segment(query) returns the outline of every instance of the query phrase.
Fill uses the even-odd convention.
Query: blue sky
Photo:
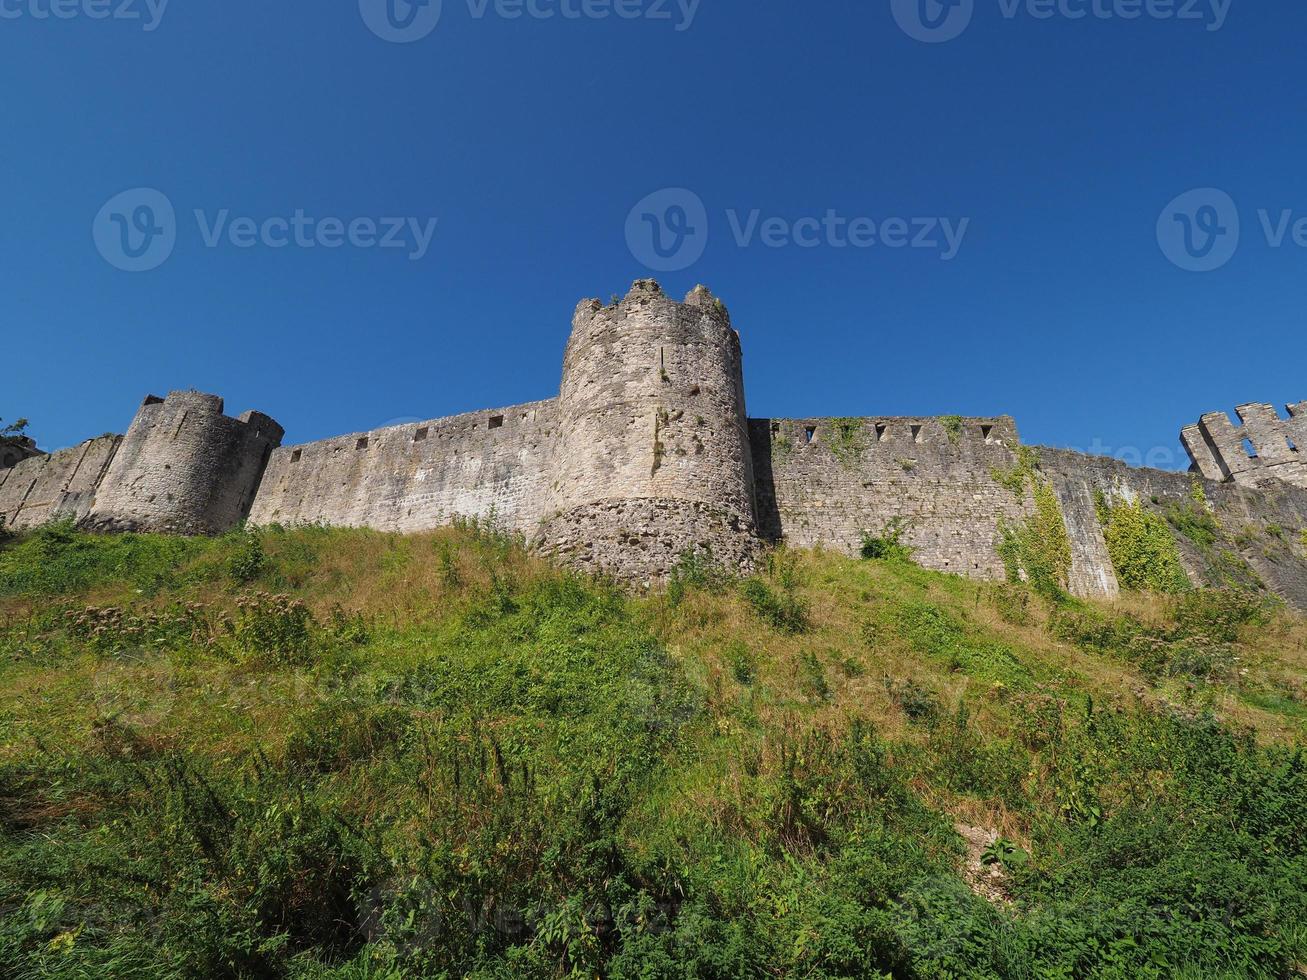
[[[605,0],[535,0],[534,14],[503,0],[444,0],[438,21],[398,0],[389,24],[413,20],[426,36],[394,44],[373,0],[291,4],[229,0],[61,0],[63,17],[49,16],[51,0],[0,0],[0,159],[7,219],[0,223],[0,317],[7,354],[0,417],[25,416],[48,449],[126,426],[142,395],[190,386],[224,395],[229,413],[256,407],[281,420],[291,442],[554,395],[575,302],[626,290],[633,279],[654,274],[676,295],[703,281],[728,303],[742,336],[751,415],[1014,414],[1027,442],[1136,453],[1179,467],[1178,428],[1204,412],[1249,401],[1307,400],[1303,362],[1307,227],[1290,223],[1307,216],[1302,45],[1307,38],[1307,6],[1234,0],[977,0],[952,10],[925,2],[955,38],[930,44],[911,36],[916,1],[622,0],[624,18]],[[688,267],[652,273],[642,261],[640,200],[679,187],[703,204],[702,255]],[[174,208],[172,252],[151,271],[124,272],[112,236],[138,234],[134,188],[152,188]],[[1179,234],[1185,220],[1221,240],[1211,271],[1188,271],[1159,247],[1158,225]],[[1228,194],[1185,218],[1165,213],[1172,200],[1196,187]],[[821,225],[827,215],[876,230],[857,248]],[[964,231],[954,255],[928,244],[943,218]],[[300,241],[341,242],[304,248],[287,229],[296,213],[313,224]],[[665,194],[651,213],[672,233]],[[405,219],[385,249],[386,218]],[[893,246],[903,228],[924,247]]]

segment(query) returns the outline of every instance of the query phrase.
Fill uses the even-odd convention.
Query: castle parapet
[[[1225,412],[1206,413],[1197,423],[1182,429],[1181,440],[1193,463],[1193,469],[1207,479],[1256,486],[1272,479],[1307,488],[1307,466],[1300,456],[1299,445],[1307,445],[1307,403],[1296,403],[1287,407],[1290,418],[1283,420],[1269,403],[1249,403],[1235,408],[1241,424],[1236,427]]]

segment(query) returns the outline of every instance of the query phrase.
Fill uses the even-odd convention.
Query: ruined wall
[[[551,400],[380,429],[276,450],[272,455],[249,517],[252,523],[321,523],[396,531],[426,530],[446,523],[459,516],[489,520],[506,529],[531,534],[543,515],[548,491],[548,465],[556,440],[556,402]]]
[[[616,574],[625,579],[652,581],[664,577],[688,547],[710,550],[715,559],[731,567],[748,567],[756,551],[753,481],[745,415],[740,343],[724,306],[700,286],[680,304],[665,296],[656,282],[638,280],[625,298],[609,307],[594,299],[578,305],[566,352],[559,401],[560,437],[550,484],[549,516],[538,540],[543,550],[579,567]]]
[[[1288,406],[1289,420],[1281,419],[1271,404],[1251,403],[1236,408],[1241,425],[1235,426],[1224,412],[1205,414],[1197,424],[1185,427],[1181,434],[1181,440],[1189,454],[1196,470],[1207,479],[1257,486],[1268,480],[1278,480],[1307,488],[1307,465],[1301,459],[1298,446],[1307,444],[1307,402]]]
[[[0,514],[6,527],[17,528],[33,527],[50,521],[67,519],[80,520],[89,512],[96,490],[118,448],[121,436],[107,435],[52,454],[31,456],[10,468],[0,469]]]
[[[939,419],[873,417],[857,419],[750,420],[750,434],[758,483],[759,524],[764,537],[802,547],[823,545],[855,555],[865,531],[877,535],[897,522],[918,563],[932,569],[986,579],[1001,579],[1006,572],[997,554],[1000,518],[1019,522],[1031,512],[1028,496],[1020,498],[993,478],[993,470],[1011,470],[1016,464],[1017,431],[1012,418],[970,418],[945,422]]]
[[[1062,495],[1069,493],[1092,499],[1094,489],[1141,502],[1144,507],[1164,517],[1170,507],[1184,509],[1203,506],[1195,501],[1195,479],[1217,523],[1215,543],[1203,547],[1172,529],[1187,573],[1194,584],[1221,585],[1259,583],[1299,608],[1307,608],[1307,555],[1297,532],[1307,526],[1307,491],[1275,480],[1255,488],[1232,483],[1207,480],[1198,475],[1132,467],[1116,459],[1089,456],[1066,450],[1040,448],[1041,466]],[[1083,519],[1089,521],[1093,513],[1085,513]],[[1245,577],[1250,569],[1254,578]]]
[[[91,529],[106,531],[149,531],[188,534],[220,533],[237,525],[246,516],[270,453],[280,442],[283,432],[277,423],[262,413],[248,412],[236,419],[224,416],[222,398],[189,390],[169,394],[166,399],[149,396],[139,409],[104,476],[85,524]]]

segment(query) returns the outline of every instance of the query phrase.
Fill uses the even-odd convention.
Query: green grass
[[[905,561],[860,561],[819,553],[776,552],[760,575],[740,583],[689,560],[667,593],[638,599],[536,562],[513,540],[472,526],[410,537],[317,528],[240,532],[213,540],[87,537],[59,527],[8,541],[0,556],[0,975],[19,977],[766,977],[1286,977],[1307,958],[1307,771],[1303,757],[1304,622],[1265,601],[1217,591],[1085,605],[924,571]],[[1000,901],[976,891],[958,824],[985,828],[1026,861],[1006,861]]]

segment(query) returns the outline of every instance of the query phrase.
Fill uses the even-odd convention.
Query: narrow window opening
[[[489,429],[496,429],[502,427],[504,422],[504,416],[500,415],[498,416],[494,416],[489,419]]]
[[[923,426],[919,425],[911,425],[911,432],[912,438],[915,443],[920,443],[924,442],[923,433]]]
[[[360,450],[367,449],[369,445],[369,437],[365,436],[359,438],[356,443],[356,449]]]
[[[816,426],[807,426],[805,429],[805,443],[811,443],[815,441],[816,433]]]
[[[428,437],[429,431],[429,427],[421,427],[416,430],[414,436],[414,442],[418,442],[426,440]]]
[[[887,438],[888,428],[887,424],[879,423],[875,425],[876,441],[879,442],[884,442]]]
[[[981,425],[981,436],[986,442],[990,439],[993,429],[993,425]]]
[[[771,434],[774,436],[779,436],[781,428],[780,424],[777,422],[771,422]]]
[[[290,460],[291,464],[297,463],[301,460],[302,456],[302,450],[297,449],[292,452]]]
[[[1245,451],[1250,458],[1258,458],[1258,454],[1250,439],[1245,438],[1242,444]]]

